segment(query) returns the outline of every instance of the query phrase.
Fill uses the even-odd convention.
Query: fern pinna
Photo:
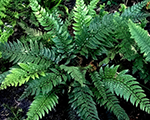
[[[115,96],[119,96],[144,111],[150,114],[150,102],[137,80],[132,75],[128,74],[128,70],[122,69],[121,65],[116,65],[115,60],[118,55],[123,59],[125,59],[133,63],[133,73],[138,72],[141,78],[145,71],[144,65],[149,64],[150,57],[149,50],[150,46],[148,33],[142,27],[146,18],[149,14],[143,11],[143,7],[147,5],[148,0],[142,2],[129,7],[121,13],[119,12],[111,13],[100,11],[100,14],[96,14],[95,9],[99,0],[92,0],[89,5],[86,5],[83,0],[76,0],[76,4],[70,15],[66,21],[62,20],[59,15],[59,11],[55,9],[51,12],[45,8],[41,7],[37,0],[30,0],[30,6],[37,20],[45,30],[44,35],[53,42],[51,45],[45,45],[43,41],[40,42],[34,38],[30,39],[26,36],[22,42],[18,40],[5,42],[0,44],[0,51],[2,55],[2,59],[9,59],[14,66],[0,75],[1,90],[5,89],[10,86],[20,86],[26,83],[27,87],[19,99],[22,100],[30,95],[34,95],[34,100],[31,105],[27,114],[27,120],[36,120],[40,119],[52,110],[59,102],[59,95],[64,89],[67,90],[68,96],[68,103],[70,107],[69,110],[74,111],[68,113],[75,113],[80,119],[87,120],[100,120],[100,114],[97,109],[97,105],[103,106],[114,114],[118,120],[124,119],[125,120],[130,120],[125,110],[119,105],[119,99]],[[73,31],[74,35],[71,35],[68,30],[68,25],[73,24]],[[24,29],[29,29],[28,27],[24,27]],[[86,59],[88,62],[84,63]],[[149,77],[148,73],[146,77]],[[71,21],[71,23],[67,22]],[[21,22],[19,22],[20,26]]]

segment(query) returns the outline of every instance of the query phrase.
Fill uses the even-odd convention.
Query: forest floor
[[[31,98],[27,98],[21,101],[18,101],[19,96],[23,93],[25,87],[24,85],[20,87],[9,87],[8,89],[0,91],[0,120],[23,120],[26,116],[26,114],[33,99],[31,96]],[[68,106],[67,99],[66,101],[66,96],[60,96],[59,101],[59,103],[54,110],[53,110],[42,119],[43,120],[67,120],[68,118],[68,111],[66,106]],[[150,117],[150,115],[145,112],[142,111],[138,108],[137,108],[130,103],[122,99],[120,99],[120,103],[127,113],[130,119],[131,120],[148,120]],[[116,120],[112,113],[108,112],[107,110],[102,107],[97,106],[97,107],[99,114],[101,120]],[[106,6],[106,10],[113,12],[118,10],[120,6],[119,5],[121,1],[117,2],[119,1],[116,0],[116,2],[110,5]],[[74,3],[75,2],[69,2],[67,3],[63,3],[67,6],[71,8],[73,7]],[[137,0],[132,0],[127,2],[129,6],[135,3],[137,3]],[[150,28],[150,22],[147,24],[146,28],[149,32]],[[146,94],[150,94],[149,90]],[[1,63],[0,62],[0,67],[2,67]],[[150,19],[148,18],[149,22],[150,21]],[[149,97],[150,99],[150,96],[148,96]]]

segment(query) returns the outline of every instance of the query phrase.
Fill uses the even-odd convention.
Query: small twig
[[[129,0],[126,0],[125,5],[127,5],[128,1]]]
[[[14,96],[14,99],[17,104],[18,107],[21,103],[16,100]]]

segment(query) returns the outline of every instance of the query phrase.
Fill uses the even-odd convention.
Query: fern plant
[[[3,59],[9,59],[14,65],[10,70],[5,72],[0,75],[1,90],[5,89],[10,86],[19,86],[26,84],[27,86],[24,92],[18,100],[22,100],[30,95],[34,95],[34,100],[31,105],[27,114],[27,120],[36,120],[40,119],[52,110],[59,102],[59,95],[63,90],[67,88],[70,110],[73,110],[82,120],[99,120],[99,114],[96,105],[104,106],[108,110],[114,113],[118,120],[124,119],[125,120],[130,120],[125,110],[119,105],[119,99],[115,96],[120,96],[145,112],[150,113],[150,102],[139,83],[132,75],[128,73],[128,70],[121,69],[115,62],[111,63],[115,58],[116,55],[120,55],[122,59],[126,59],[131,62],[140,57],[142,62],[145,61],[145,65],[149,63],[150,57],[149,51],[150,46],[148,33],[142,28],[142,21],[150,15],[142,10],[147,4],[148,0],[143,1],[128,8],[121,13],[117,12],[113,13],[104,12],[98,15],[94,10],[99,0],[92,0],[89,5],[86,5],[83,0],[76,0],[76,5],[68,18],[69,20],[63,21],[55,8],[52,13],[51,13],[44,8],[40,6],[37,0],[30,0],[30,6],[39,23],[44,27],[46,35],[50,38],[53,43],[52,45],[45,47],[42,42],[39,42],[31,38],[30,40],[25,40],[21,42],[18,40],[11,42],[0,43],[0,49]],[[72,24],[73,34],[69,34],[68,27],[68,25]],[[67,23],[70,20],[70,24]],[[140,69],[140,67],[136,69]]]

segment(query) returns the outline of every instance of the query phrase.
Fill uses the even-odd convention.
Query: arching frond
[[[104,87],[104,83],[102,81],[101,77],[100,77],[98,72],[96,71],[95,71],[89,75],[91,75],[92,82],[93,80],[94,85],[97,89],[100,95],[105,99],[107,98],[106,95]]]
[[[74,109],[76,109],[78,114],[81,118],[85,120],[85,119],[90,120],[99,120],[98,115],[95,104],[95,102],[94,102],[92,97],[93,97],[92,91],[90,90],[88,86],[84,85],[86,86],[82,87],[81,88],[80,84],[76,83],[78,84],[74,85],[74,89],[73,90],[70,94],[69,97],[69,101],[70,99],[69,103],[71,103],[71,107]]]
[[[118,67],[119,66],[114,67],[114,66],[109,67],[107,65],[104,69],[100,69],[100,77],[101,75],[103,79],[105,84],[113,94],[115,92],[118,96],[123,97],[126,101],[130,100],[131,103],[136,105],[136,108],[139,104],[141,110],[145,111],[149,113],[150,113],[150,102],[148,98],[147,99],[145,93],[144,95],[144,90],[140,87],[139,83],[135,80],[135,78],[130,75],[126,74],[127,72],[127,70],[124,70],[118,73],[117,71]]]
[[[10,61],[14,63],[25,62],[32,62],[38,64],[38,63],[43,64],[47,64],[47,66],[50,66],[51,65],[53,61],[55,61],[56,58],[54,50],[51,50],[43,46],[43,45],[41,42],[40,44],[35,41],[30,40],[29,44],[29,46],[27,42],[21,43],[20,41],[14,42],[11,43],[11,42],[3,44],[0,45],[0,50],[2,53],[3,58],[6,59],[10,58]]]
[[[71,36],[68,31],[68,29],[67,27],[63,25],[63,20],[62,22],[61,18],[57,18],[60,16],[57,14],[57,10],[55,10],[55,12],[51,14],[39,5],[37,1],[35,0],[30,0],[30,4],[33,11],[34,11],[35,15],[42,26],[44,26],[46,31],[49,31],[46,33],[50,35],[52,40],[55,44],[56,49],[55,47],[54,49],[58,52],[56,53],[59,53],[56,59],[56,61],[57,63],[61,61],[63,59],[68,57],[69,58],[67,62],[64,64],[68,64],[69,63],[71,59],[75,58],[75,55],[72,55],[72,53],[74,50],[75,44],[74,44]]]
[[[100,0],[91,0],[89,5],[87,7],[89,10],[88,15],[92,15],[90,16],[95,17],[96,15],[96,11],[93,9],[95,9],[97,4],[99,1]]]
[[[139,2],[136,4],[130,7],[129,7],[126,9],[125,10],[121,15],[123,18],[128,19],[134,20],[136,22],[140,20],[140,21],[144,18],[148,17],[150,14],[146,13],[141,11],[144,6],[146,6],[147,2],[146,0],[145,0],[141,2]]]
[[[70,74],[73,79],[77,81],[82,85],[80,86],[84,86],[84,84],[86,80],[85,81],[85,76],[86,70],[83,70],[79,67],[70,66],[70,67],[63,65],[61,65],[60,68],[65,70],[68,74]]]
[[[89,8],[88,10],[87,7],[84,2],[84,0],[77,0],[76,3],[76,5],[74,11],[74,19],[75,23],[72,25],[74,26],[73,29],[75,30],[74,33],[76,36],[75,38],[77,38],[77,35],[81,35],[82,33],[82,29],[81,28],[85,27],[83,26],[88,26],[92,18],[91,15],[88,15]]]
[[[139,26],[138,26],[135,24],[130,20],[129,23],[129,27],[131,35],[131,39],[132,37],[137,43],[141,50],[141,53],[144,53],[144,57],[145,56],[147,61],[150,61],[150,38],[148,32],[143,29]]]
[[[53,42],[54,42],[57,49],[57,52],[61,54],[66,54],[70,55],[71,49],[73,49],[74,45],[72,42],[72,39],[68,31],[66,26],[63,26],[63,22],[60,17],[57,21],[56,16],[57,15],[50,14],[43,8],[40,6],[36,0],[30,0],[30,4],[33,11],[34,11],[35,15],[40,23],[40,24],[46,28],[44,29],[48,31],[47,34],[50,34],[51,37]],[[57,10],[56,12],[53,12],[57,14]]]
[[[49,111],[50,111],[55,107],[58,102],[58,96],[54,93],[56,92],[50,92],[47,94],[42,95],[42,94],[35,97],[34,99],[35,99],[32,103],[30,107],[28,112],[27,113],[27,120],[39,120],[39,118],[43,118],[41,117],[45,116],[45,111],[48,115]]]
[[[40,93],[45,94],[46,94],[52,90],[53,88],[54,87],[60,84],[61,84],[62,80],[61,76],[53,73],[46,73],[45,76],[43,76],[38,79],[33,80],[28,83],[28,87],[26,88],[24,92],[19,99],[20,100],[22,100],[27,97],[31,94],[32,95],[36,95],[34,94],[39,95]]]
[[[115,94],[112,93],[108,88],[104,87],[102,88],[105,89],[105,93],[107,97],[105,99],[98,90],[94,88],[94,94],[97,100],[96,100],[99,105],[100,103],[100,106],[104,106],[105,108],[111,112],[115,113],[114,114],[118,119],[119,120],[129,120],[129,118],[127,114],[123,108],[119,105],[119,101],[115,95]]]
[[[108,15],[105,15],[102,19],[102,20],[98,17],[95,18],[91,23],[89,27],[90,28],[84,28],[84,31],[82,31],[82,35],[77,38],[79,39],[76,39],[76,43],[80,52],[80,54],[89,57],[86,55],[91,55],[93,59],[95,59],[96,61],[97,57],[95,56],[99,56],[103,54],[103,53],[107,53],[107,49],[113,47],[115,42],[117,42],[117,40],[115,38],[115,32],[117,28],[116,28],[118,25],[114,23],[115,19],[116,16],[112,14]]]
[[[10,70],[10,74],[8,74],[0,87],[0,89],[5,89],[9,86],[15,86],[19,85],[20,86],[26,82],[28,82],[30,78],[35,79],[35,78],[39,78],[39,74],[40,75],[44,76],[45,75],[44,71],[46,70],[46,66],[42,65],[38,65],[30,63],[27,64],[23,63],[19,63],[20,68],[13,68]]]

